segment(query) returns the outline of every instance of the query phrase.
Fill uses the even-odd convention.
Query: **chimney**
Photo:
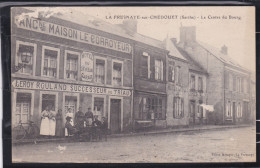
[[[228,49],[226,45],[223,45],[221,48],[221,53],[225,55],[229,54],[228,53]]]
[[[195,42],[196,40],[196,27],[194,26],[185,27],[181,26],[180,29],[180,43],[182,43]]]
[[[137,20],[124,20],[122,26],[123,26],[125,30],[129,31],[131,33],[136,33],[137,31]]]
[[[172,38],[170,39],[173,43],[174,44],[176,45],[177,41],[177,39],[176,38]]]

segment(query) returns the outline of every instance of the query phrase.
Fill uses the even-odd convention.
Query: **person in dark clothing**
[[[72,118],[68,116],[69,117],[66,117],[65,129],[66,127],[68,131],[68,135],[78,135],[79,131],[73,126],[72,126],[71,122],[70,122]]]
[[[79,107],[79,111],[77,113],[76,111],[75,118],[75,126],[78,130],[83,131],[84,129],[84,120],[85,116],[83,112],[82,113],[82,109],[83,108]]]
[[[63,133],[62,124],[62,111],[63,110],[59,109],[57,114],[56,117],[56,130],[55,134],[57,137],[61,137]]]
[[[106,141],[107,141],[108,127],[108,122],[106,117],[102,117],[101,131],[102,135],[102,140],[104,136],[105,140]]]
[[[86,121],[87,126],[91,126],[93,121],[93,113],[91,112],[91,108],[89,107],[87,112],[85,113]]]
[[[97,140],[101,140],[101,125],[102,125],[101,121],[98,120],[98,116],[94,116],[94,121],[92,123],[92,138]]]

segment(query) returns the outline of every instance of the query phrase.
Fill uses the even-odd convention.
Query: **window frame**
[[[76,102],[77,100],[76,105],[77,105],[76,110],[74,114],[74,120],[75,118],[75,114],[78,110],[80,106],[80,98],[79,93],[68,93],[64,92],[63,95],[63,106],[62,104],[63,116],[65,120],[66,113],[65,112],[65,108],[66,96],[71,97],[76,97]]]
[[[123,74],[124,70],[123,61],[119,60],[117,60],[113,59],[112,62],[111,67],[112,65],[111,69],[112,71],[111,80],[112,86],[119,87],[123,87],[123,86],[124,72]],[[114,85],[113,79],[114,77],[114,72],[113,74],[114,68],[113,70],[114,63],[118,63],[121,64],[121,85],[120,86]]]
[[[65,50],[64,55],[65,53],[64,58],[64,79],[75,81],[78,81],[80,77],[80,52],[77,52],[69,50]],[[76,55],[78,56],[78,60],[77,67],[78,65],[77,70],[77,79],[74,80],[74,79],[67,78],[66,72],[67,64],[67,55],[70,54]]]
[[[184,98],[179,96],[175,96],[174,98],[173,96],[173,118],[176,119],[180,119],[184,118]],[[175,108],[176,108],[175,103],[178,105],[178,99],[180,104],[180,109],[179,106],[177,112]],[[176,114],[180,114],[181,115],[176,115]]]
[[[12,108],[12,127],[17,126],[13,123],[16,123],[16,108],[17,93],[27,93],[31,94],[31,104],[29,116],[29,120],[31,120],[32,115],[33,117],[34,107],[34,91],[32,90],[16,89],[14,89],[14,92],[12,94],[12,103],[13,101],[12,107],[16,107],[15,108]]]
[[[92,102],[91,107],[93,114],[94,112],[94,104],[95,98],[103,98],[104,102],[104,110],[103,108],[104,111],[103,112],[105,117],[108,118],[108,114],[106,109],[107,107],[106,103],[107,99],[106,101],[106,95],[101,95],[93,94],[92,97]]]
[[[20,71],[14,72],[16,73],[26,75],[31,75],[35,76],[36,61],[37,55],[37,44],[35,43],[28,42],[17,40],[16,41],[16,45],[15,60],[15,66],[17,66],[19,62],[18,59],[19,59],[18,54],[20,44],[21,45],[25,45],[34,47],[33,56],[32,74],[24,73],[18,72]]]
[[[141,56],[143,57],[147,57],[147,77],[144,78],[146,78],[150,79],[151,77],[151,72],[150,65],[151,57],[147,52],[143,52]],[[144,77],[143,75],[142,74],[143,67],[141,64],[140,68],[140,72],[138,73],[140,73],[140,77]]]
[[[196,89],[196,75],[192,74],[190,74],[190,85],[189,83],[190,87],[190,91],[195,91]],[[194,81],[192,84],[192,77],[194,77]],[[193,86],[194,84],[194,88]]]
[[[44,77],[55,79],[59,79],[59,72],[60,56],[60,49],[58,48],[47,46],[43,45],[42,48],[42,56],[41,71],[41,76]],[[45,49],[56,51],[57,51],[57,73],[56,77],[54,77],[43,75],[44,67],[45,51]]]
[[[204,77],[200,76],[198,77],[198,90],[199,92],[203,92],[204,91],[203,82],[204,84],[203,79],[203,78]],[[199,88],[199,87],[201,84],[201,88]],[[200,79],[201,79],[201,83],[200,83]]]
[[[164,63],[162,59],[155,59],[154,62],[154,79],[157,81],[164,81],[164,71],[163,73],[164,67]],[[160,78],[156,79],[156,61],[159,61],[160,62],[159,75]]]
[[[38,107],[39,111],[39,113],[40,115],[43,110],[42,107],[42,95],[45,94],[51,95],[55,95],[55,112],[57,112],[59,108],[58,103],[59,105],[58,100],[58,92],[46,91],[40,91],[39,108]]]
[[[105,85],[107,81],[107,58],[106,58],[99,56],[94,55],[94,83],[101,84],[101,85]],[[95,81],[96,77],[96,62],[97,58],[99,60],[103,60],[105,62],[104,69],[104,83],[102,84],[103,83],[99,83]],[[113,65],[113,63],[111,64]],[[111,67],[113,68],[113,66]],[[113,72],[112,73],[113,75]],[[113,77],[112,78],[113,80]]]

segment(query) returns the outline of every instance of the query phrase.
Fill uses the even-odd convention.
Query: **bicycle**
[[[36,141],[40,133],[40,129],[38,127],[33,121],[29,121],[29,123],[22,123],[20,120],[18,126],[14,127],[12,133],[13,133],[13,137],[14,141],[18,142],[24,139],[34,139],[34,143],[36,144]],[[27,129],[22,125],[24,124],[28,124],[28,128]]]

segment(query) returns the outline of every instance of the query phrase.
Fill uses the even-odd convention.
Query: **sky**
[[[254,72],[255,70],[255,7],[75,7],[71,8],[67,7],[58,7],[53,10],[66,13],[76,11],[99,18],[107,22],[114,24],[122,23],[125,17],[137,17],[138,24],[137,29],[138,33],[163,41],[167,36],[170,38],[175,37],[179,42],[179,34],[180,26],[196,26],[196,32],[197,40],[211,45],[219,49],[225,44],[228,48],[228,55],[238,63],[244,67]],[[161,18],[159,19],[154,17],[158,16],[171,17],[167,19]],[[85,17],[82,14],[82,19],[94,19]]]

